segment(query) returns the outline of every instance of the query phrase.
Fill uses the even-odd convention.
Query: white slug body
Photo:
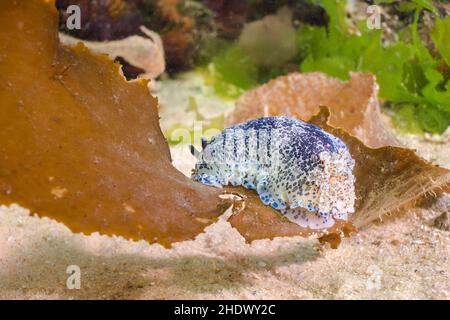
[[[198,155],[192,178],[207,185],[221,187],[230,184],[235,186],[239,185],[256,190],[264,204],[269,205],[278,210],[290,220],[306,228],[317,229],[330,228],[334,223],[334,218],[347,220],[348,215],[354,212],[355,195],[353,169],[355,163],[350,154],[346,145],[339,139],[314,125],[288,117],[267,117],[253,120],[227,128],[209,142],[203,144],[203,149]]]

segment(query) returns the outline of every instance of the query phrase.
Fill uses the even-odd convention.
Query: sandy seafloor
[[[249,245],[223,218],[194,240],[175,244],[171,250],[158,245],[150,245],[144,241],[134,242],[118,237],[74,234],[63,225],[49,219],[31,216],[28,211],[17,206],[0,207],[0,299],[251,299],[355,299],[359,298],[380,299],[450,299],[450,233],[433,226],[433,219],[450,209],[450,195],[443,195],[435,202],[422,207],[411,209],[394,219],[375,224],[344,240],[338,250],[327,249],[322,252],[316,250],[317,240],[298,237],[256,241]],[[426,158],[444,166],[450,167],[450,143],[430,143],[419,137],[402,135],[401,140]],[[175,166],[187,174],[191,168],[193,161],[185,148],[173,148],[172,152]],[[69,290],[66,285],[68,275],[66,271],[69,265],[78,265],[81,271],[81,288]]]

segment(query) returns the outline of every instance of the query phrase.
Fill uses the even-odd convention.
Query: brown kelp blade
[[[297,236],[308,237],[314,235],[319,237],[325,242],[330,243],[332,247],[336,248],[335,242],[339,243],[341,235],[347,236],[355,230],[352,224],[346,221],[337,221],[332,227],[327,230],[314,230],[302,227],[290,221],[278,211],[269,206],[263,204],[260,199],[258,194],[253,190],[240,187],[226,187],[226,192],[239,196],[234,201],[232,216],[228,220],[233,227],[237,229],[242,236],[249,242],[261,239],[272,239],[276,237],[288,237]]]
[[[350,218],[355,227],[363,227],[386,214],[394,213],[404,206],[413,203],[424,195],[438,191],[448,191],[450,184],[450,171],[427,162],[408,149],[392,146],[398,144],[381,122],[378,103],[371,101],[376,98],[372,94],[365,94],[366,99],[360,99],[360,91],[354,90],[354,101],[339,80],[334,82],[322,74],[314,73],[305,75],[294,74],[278,78],[243,95],[238,102],[238,106],[228,120],[228,124],[237,123],[258,116],[274,116],[289,115],[313,123],[340,138],[346,143],[356,163],[354,171],[356,182],[355,186],[357,198],[356,211]],[[239,230],[249,240],[267,237],[298,235],[310,235],[309,231],[293,225],[272,209],[259,204],[259,198],[250,196],[246,197],[246,204],[235,208],[236,214],[230,218],[231,224]],[[373,77],[368,75],[353,74],[351,82],[359,79],[363,88],[372,83],[370,87],[376,92],[377,84],[372,82]],[[320,106],[324,100],[335,105],[331,110]],[[328,232],[334,235],[340,229],[344,231],[347,226],[343,227],[338,225]],[[256,227],[264,224],[272,225],[270,231]],[[327,93],[333,92],[334,97],[324,97],[323,88]],[[311,82],[310,88],[315,90],[305,92],[301,90],[309,88],[306,80]],[[361,139],[379,148],[369,147],[360,140]],[[238,190],[242,195],[247,195],[250,191]],[[345,107],[344,101],[348,101],[352,108]],[[315,110],[321,112],[313,117]],[[358,104],[362,111],[355,110]],[[350,86],[355,89],[356,83]],[[364,101],[371,103],[364,105]],[[334,84],[337,88],[331,88]],[[341,128],[335,128],[338,124]]]
[[[423,196],[433,192],[448,191],[450,184],[450,170],[440,167],[422,159],[412,150],[399,147],[387,146],[374,149],[365,145],[358,138],[354,137],[342,129],[333,127],[328,123],[329,111],[326,107],[322,107],[320,113],[309,121],[343,140],[348,147],[355,161],[354,173],[356,180],[355,188],[356,196],[356,211],[350,220],[358,227],[364,226],[386,214],[394,213],[404,206],[413,204]]]
[[[260,117],[283,115],[296,117],[302,120],[306,121],[319,112],[319,107],[323,105],[330,108],[330,125],[343,128],[351,134],[357,137],[368,146],[377,147],[388,145],[399,145],[397,140],[382,122],[379,104],[377,99],[378,87],[374,76],[369,74],[352,73],[349,81],[344,82],[321,73],[294,73],[277,78],[246,93],[238,100],[236,109],[227,120],[228,125]]]
[[[218,209],[219,191],[191,181],[172,167],[168,147],[159,127],[157,101],[148,92],[146,81],[126,82],[118,66],[104,56],[93,55],[82,44],[70,49],[59,45],[57,29],[57,14],[52,1],[36,0],[19,1],[1,0],[0,8],[0,204],[18,203],[41,216],[46,216],[66,224],[71,230],[88,234],[98,231],[103,234],[123,236],[130,239],[143,239],[168,246],[173,242],[193,238],[218,217],[222,210]]]

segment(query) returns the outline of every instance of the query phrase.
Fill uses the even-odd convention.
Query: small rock
[[[382,242],[379,240],[374,240],[373,242],[372,240],[372,245],[376,246],[380,246]]]
[[[433,221],[433,226],[441,230],[448,231],[450,230],[450,221],[448,211],[447,211],[436,217]]]

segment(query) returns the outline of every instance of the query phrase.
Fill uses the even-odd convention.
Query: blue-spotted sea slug
[[[277,209],[290,220],[306,228],[321,229],[332,227],[335,219],[348,220],[348,215],[354,213],[355,193],[353,169],[355,163],[347,147],[343,141],[312,124],[288,117],[266,117],[253,120],[227,128],[208,142],[203,140],[202,151],[196,152],[197,160],[192,178],[204,184],[217,187],[222,187],[230,184],[234,186],[242,185],[246,188],[255,189],[263,203]]]

